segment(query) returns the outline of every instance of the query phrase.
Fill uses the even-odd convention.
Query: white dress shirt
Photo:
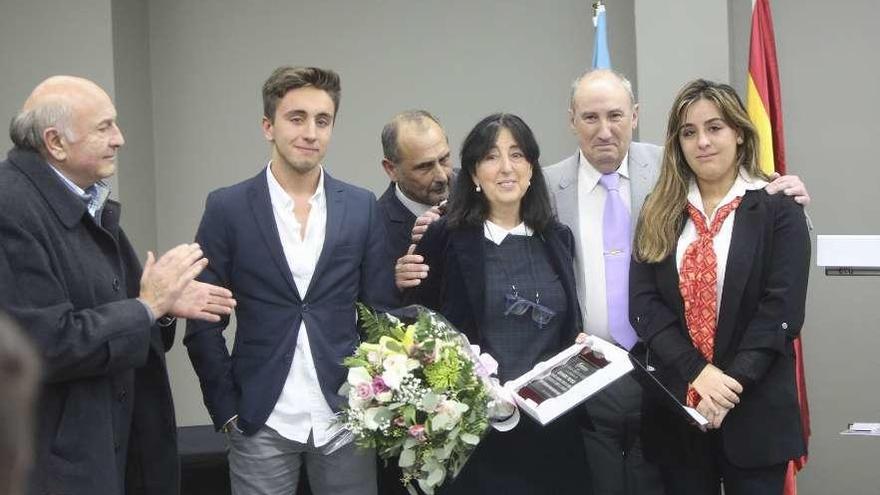
[[[713,218],[720,208],[729,203],[749,190],[763,189],[768,183],[766,181],[749,176],[744,170],[740,170],[734,183],[709,218],[706,217],[700,192],[694,179],[690,183],[687,200],[697,208],[703,216],[707,226],[710,227]],[[720,306],[722,299],[722,291],[736,211],[735,209],[725,219],[718,233],[713,240],[713,249],[716,255],[717,264],[716,271],[717,276],[716,289],[716,322],[720,311]],[[676,251],[676,260],[677,268],[680,274],[684,254],[688,246],[699,237],[694,223],[689,214],[678,241]]]
[[[603,217],[607,191],[599,182],[602,174],[588,162],[583,153],[579,151],[578,184],[579,253],[583,273],[576,274],[580,279],[582,290],[580,295],[584,318],[585,332],[613,342],[608,326],[608,317],[606,293],[605,264],[603,234]],[[628,152],[617,171],[620,175],[619,194],[631,215],[631,188],[628,167]]]
[[[484,237],[499,246],[508,235],[532,236],[533,231],[522,222],[520,224],[509,230],[502,227],[488,220],[484,221]]]
[[[411,199],[404,194],[397,183],[395,183],[395,194],[399,201],[412,213],[417,217],[421,216],[431,208],[431,205],[426,205]]]
[[[324,397],[319,384],[315,365],[309,342],[308,330],[304,319],[300,325],[292,363],[285,383],[274,409],[265,424],[287,439],[306,444],[311,431],[315,447],[324,445],[339,432],[340,427],[333,424],[335,416]],[[305,297],[325,241],[327,213],[323,169],[315,192],[309,201],[310,207],[304,236],[301,235],[302,225],[294,215],[294,202],[272,174],[270,165],[267,169],[267,179],[273,212],[286,260],[300,296]]]

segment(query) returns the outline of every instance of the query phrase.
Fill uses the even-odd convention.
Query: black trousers
[[[583,429],[582,433],[587,457],[591,472],[594,493],[605,495],[664,495],[660,472],[657,466],[645,460],[642,449],[641,436],[641,427],[642,387],[630,375],[626,375],[586,401],[585,406],[593,423],[594,430]],[[666,492],[671,495],[677,492]]]
[[[722,483],[725,495],[782,495],[784,486],[787,463],[755,468],[741,468],[731,464],[724,453],[722,436],[718,430],[701,435],[705,439],[696,444],[700,451],[701,462],[690,465],[664,465],[660,467],[662,477],[667,493],[678,495],[720,495]]]

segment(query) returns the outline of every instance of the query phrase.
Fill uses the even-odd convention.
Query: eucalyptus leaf
[[[476,445],[479,443],[480,439],[478,436],[471,433],[461,433],[461,440],[465,443],[466,443],[470,445]]]
[[[405,449],[401,453],[398,461],[398,465],[402,468],[412,467],[415,464],[416,454],[414,449]]]

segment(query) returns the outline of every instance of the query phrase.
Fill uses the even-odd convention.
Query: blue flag
[[[600,3],[596,6],[593,21],[595,29],[593,58],[592,61],[592,68],[605,69],[611,69],[610,57],[608,49],[605,6]]]

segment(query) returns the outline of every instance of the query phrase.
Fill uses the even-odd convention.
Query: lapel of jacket
[[[563,162],[559,178],[558,183],[554,184],[552,193],[555,199],[557,209],[556,213],[560,222],[568,226],[571,230],[576,240],[580,240],[579,225],[578,198],[578,179],[579,153],[577,153]]]
[[[754,191],[745,193],[741,205],[737,208],[736,212],[723,285],[721,304],[716,332],[714,354],[719,357],[725,354],[733,336],[737,313],[739,308],[747,281],[751,272],[761,231],[763,211],[760,207],[759,196],[763,191]]]
[[[629,151],[628,162],[628,171],[630,175],[631,213],[631,218],[632,232],[635,232],[636,226],[641,209],[644,203],[645,198],[650,191],[653,185],[649,171],[649,164],[640,153],[637,147],[631,146]]]
[[[389,221],[396,226],[388,229],[386,234],[391,237],[395,237],[394,241],[404,244],[410,237],[411,230],[417,217],[400,201],[396,194],[396,187],[394,182],[392,182],[381,197],[379,201],[388,206],[384,209]]]
[[[483,227],[470,227],[462,229],[455,229],[450,232],[452,247],[455,251],[461,272],[461,276],[467,289],[467,296],[473,311],[474,320],[481,326],[483,318],[485,299],[485,257],[483,241],[484,237]]]
[[[390,220],[396,223],[412,223],[415,219],[415,215],[398,199],[395,188],[395,183],[392,182],[386,190],[382,197],[382,198],[386,200],[391,207],[387,211]]]
[[[325,237],[320,256],[316,265],[308,291],[312,289],[331,260],[334,250],[339,243],[341,230],[346,214],[345,192],[343,187],[343,183],[333,178],[324,170],[324,188],[327,213],[325,229]]]
[[[297,300],[301,300],[284,253],[270,198],[265,167],[262,172],[250,180],[247,193],[249,205],[269,252],[270,257],[273,261],[291,289]]]

